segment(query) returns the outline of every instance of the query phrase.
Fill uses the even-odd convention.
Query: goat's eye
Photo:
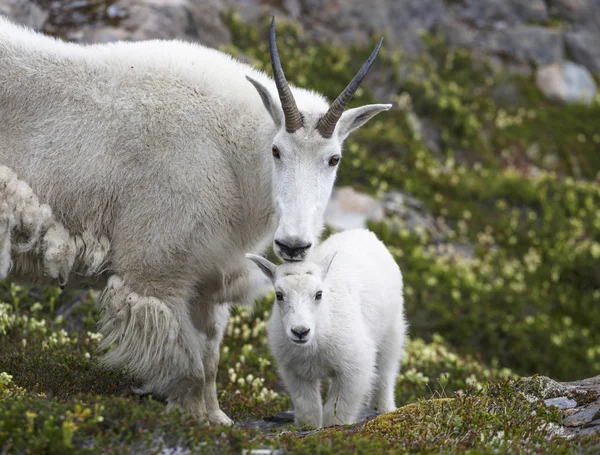
[[[340,160],[340,156],[339,155],[335,155],[331,157],[329,161],[329,166],[333,167],[337,165],[338,164]]]
[[[276,298],[278,301],[282,301],[283,299],[283,294],[281,292],[277,292],[276,294]]]
[[[280,154],[279,150],[277,146],[273,145],[272,148],[272,154],[275,158],[279,159],[280,158]]]
[[[322,296],[322,291],[318,291],[315,296],[315,300],[321,300]]]

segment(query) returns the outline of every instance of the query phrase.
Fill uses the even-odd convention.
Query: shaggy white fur
[[[362,406],[370,404],[383,414],[395,409],[394,393],[397,374],[403,353],[407,326],[404,316],[402,275],[395,261],[385,246],[372,232],[360,229],[347,231],[331,236],[314,251],[314,257],[300,263],[285,263],[278,267],[261,257],[251,254],[247,255],[272,281],[276,291],[277,299],[268,327],[269,343],[284,383],[292,398],[297,425],[305,423],[315,427],[356,423]],[[331,378],[326,404],[321,405],[321,379]]]
[[[65,284],[73,266],[78,252],[76,244],[62,224],[53,217],[50,207],[46,204],[40,204],[39,200],[27,183],[18,179],[16,173],[5,166],[0,166],[0,279],[5,279],[13,266],[12,253],[33,253],[41,255],[44,272],[51,277],[58,280],[61,285]]]

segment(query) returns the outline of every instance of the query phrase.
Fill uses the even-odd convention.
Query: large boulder
[[[536,74],[536,82],[539,88],[546,97],[552,100],[564,103],[580,103],[591,104],[595,97],[597,92],[597,87],[595,82],[589,71],[584,67],[571,62],[565,62],[561,64],[556,63],[539,68]]]
[[[380,202],[370,195],[357,192],[352,187],[341,187],[334,190],[326,211],[325,218],[326,223],[333,228],[340,231],[359,228],[365,228],[368,221],[382,221],[384,216],[384,211]]]

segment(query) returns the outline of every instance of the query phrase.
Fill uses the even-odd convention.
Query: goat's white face
[[[273,17],[269,41],[275,84],[279,98],[261,83],[251,77],[245,76],[254,86],[277,129],[272,145],[273,165],[272,182],[274,203],[278,218],[278,224],[273,245],[275,253],[282,259],[288,261],[300,261],[305,258],[321,233],[325,209],[330,197],[341,155],[342,144],[349,134],[361,126],[378,113],[391,108],[389,104],[368,105],[343,111],[373,62],[381,45],[381,40],[361,69],[340,95],[329,107],[313,103],[298,106],[284,75],[276,46],[274,22]]]
[[[276,303],[284,330],[290,342],[299,345],[309,345],[317,335],[319,328],[319,324],[328,320],[327,291],[324,287],[324,281],[330,264],[333,258],[327,258],[324,266],[307,261],[295,263],[283,263],[279,268],[266,259],[249,253],[246,257],[252,260],[272,282],[276,292]]]
[[[273,249],[282,260],[293,261],[302,260],[316,242],[324,225],[324,213],[331,195],[339,163],[341,159],[341,147],[338,140],[320,138],[317,132],[308,132],[303,128],[291,134],[283,130],[275,136],[271,152],[273,156],[273,169],[272,180],[273,198],[278,220],[278,227],[274,236]]]
[[[271,154],[273,163],[272,180],[273,200],[278,220],[278,226],[274,237],[273,248],[278,257],[286,261],[301,261],[307,256],[320,235],[324,224],[324,214],[331,195],[342,153],[342,144],[351,132],[357,129],[378,113],[391,108],[390,104],[375,104],[347,110],[340,117],[331,136],[326,138],[322,136],[318,129],[318,124],[324,113],[301,111],[303,124],[293,132],[288,132],[284,120],[284,114],[280,105],[275,102],[270,93],[262,84],[248,77],[259,93],[278,130],[271,145],[271,150],[264,152]]]
[[[320,270],[307,270],[291,275],[278,276],[274,284],[276,293],[276,305],[278,305],[282,324],[286,334],[291,342],[301,345],[308,344],[313,340],[318,329],[318,322],[324,319],[321,314],[324,310],[322,283],[320,277]]]

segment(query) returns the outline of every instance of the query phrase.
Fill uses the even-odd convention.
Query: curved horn
[[[318,120],[317,128],[322,137],[327,138],[332,137],[335,127],[345,108],[358,88],[362,80],[368,72],[377,55],[383,40],[383,36],[379,41],[376,47],[362,67],[352,80],[332,104],[326,113]]]
[[[271,61],[274,77],[285,118],[286,132],[293,133],[303,125],[303,120],[283,72],[276,44],[275,25],[275,19],[273,15],[271,24],[269,41],[270,49]]]

